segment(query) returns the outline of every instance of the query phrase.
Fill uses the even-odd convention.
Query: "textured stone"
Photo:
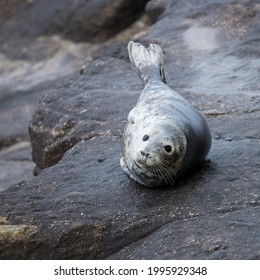
[[[30,234],[35,233],[36,229],[36,227],[29,226],[25,225],[0,225],[0,240],[4,240],[9,239],[12,241],[18,239],[22,239],[26,236]]]
[[[209,161],[189,175],[174,188],[149,189],[137,185],[126,177],[120,168],[120,138],[127,114],[134,105],[142,88],[141,82],[128,61],[125,46],[118,44],[104,51],[103,56],[87,65],[82,73],[62,82],[42,98],[30,123],[30,135],[32,140],[33,158],[37,166],[38,176],[15,185],[0,194],[0,214],[3,225],[38,227],[34,234],[11,243],[7,237],[1,240],[0,258],[53,259],[260,259],[259,162],[260,152],[259,145],[260,93],[257,75],[260,62],[257,56],[259,35],[259,6],[253,1],[174,1],[167,5],[164,1],[150,1],[150,12],[160,4],[164,9],[141,42],[159,42],[164,49],[166,77],[168,84],[181,93],[205,114],[213,135],[212,149],[209,154]]]
[[[63,38],[80,39],[86,41],[92,38],[85,38],[85,31],[98,36],[105,33],[110,36],[136,19],[142,12],[145,1],[141,1],[127,9],[131,1],[70,1],[70,5],[64,1],[12,1],[0,2],[1,35],[0,42],[0,167],[0,191],[4,190],[12,184],[31,177],[33,168],[30,155],[31,149],[16,150],[18,146],[29,140],[28,129],[28,123],[40,97],[46,92],[58,85],[61,78],[67,77],[73,73],[81,71],[82,66],[98,54],[103,47],[104,43],[73,42]],[[127,14],[127,16],[111,29],[110,19],[115,22]],[[104,19],[94,26],[95,13]],[[82,19],[85,14],[90,14],[87,18]],[[133,25],[131,32],[137,28]],[[102,37],[95,37],[97,41]],[[106,32],[107,27],[111,32]],[[83,31],[85,26],[87,30]]]
[[[1,35],[0,41],[1,45],[0,50],[13,58],[20,58],[24,56],[24,48],[30,47],[29,40],[42,36],[47,36],[59,34],[64,38],[76,41],[100,41],[108,38],[125,28],[139,17],[143,11],[147,0],[134,1],[130,0],[87,0],[89,1],[81,0],[76,1],[62,0],[50,1],[52,0],[22,1],[10,0],[7,5],[6,1],[0,3],[0,13],[1,25],[0,29]],[[19,41],[19,48],[14,43]]]
[[[159,229],[152,233],[147,237],[124,248],[117,253],[109,257],[109,259],[188,259],[259,259],[259,246],[256,245],[260,242],[258,233],[260,225],[259,222],[259,216],[255,215],[255,212],[260,210],[259,207],[253,207],[250,209],[236,210],[237,212],[232,211],[224,214],[212,217],[213,216],[196,217],[167,223]],[[251,233],[241,235],[241,231],[247,231]],[[252,217],[248,222],[248,216]]]
[[[137,93],[138,86],[133,84],[137,79],[129,64],[121,60],[109,58],[106,58],[101,60],[97,60],[90,64],[83,75],[77,75],[67,83],[63,84],[57,89],[44,96],[40,102],[40,105],[34,114],[30,123],[29,130],[33,147],[33,159],[37,166],[38,171],[56,163],[60,160],[65,151],[81,140],[87,140],[99,136],[111,135],[112,136],[120,136],[121,128],[125,121],[127,112],[130,109],[129,104],[134,104]],[[116,78],[112,84],[111,82],[114,76]],[[113,66],[111,70],[109,64]]]
[[[258,229],[259,211],[259,195],[258,191],[259,181],[259,161],[252,159],[255,154],[259,157],[258,142],[249,140],[237,141],[232,142],[220,140],[213,141],[213,148],[210,155],[211,163],[173,189],[158,189],[152,190],[134,185],[122,172],[118,164],[119,157],[118,152],[120,148],[118,140],[111,137],[98,137],[92,140],[80,142],[67,152],[60,163],[50,168],[43,170],[39,176],[33,180],[11,187],[8,191],[1,194],[1,216],[9,215],[8,220],[11,224],[28,223],[40,226],[41,230],[32,239],[27,241],[29,248],[37,242],[45,239],[44,246],[48,246],[47,250],[34,249],[22,257],[31,258],[110,258],[131,258],[133,253],[133,258],[236,258],[240,259],[255,258],[259,257],[257,244],[259,243]],[[157,252],[153,240],[157,238],[152,232],[164,232],[157,242],[165,248]],[[224,247],[226,243],[230,244],[223,253],[216,253],[212,247],[216,246],[214,241]],[[9,257],[21,257],[19,251],[14,254],[11,245],[2,256]],[[183,237],[192,239],[196,244],[191,247],[181,241]],[[251,151],[249,155],[245,150],[241,152],[241,144],[247,147],[250,143]],[[165,235],[172,236],[171,232],[176,234],[170,245]],[[222,227],[231,212],[230,226]],[[229,234],[232,230],[231,223],[236,223],[236,234]],[[182,230],[187,230],[186,235],[181,234],[180,225],[183,225]],[[244,223],[248,213],[252,213],[252,217]],[[143,245],[147,249],[138,254],[139,250]],[[207,239],[203,238],[203,233],[209,233]],[[174,249],[177,245],[180,251],[176,253]],[[238,234],[243,243],[238,242]],[[198,231],[189,230],[197,227]],[[79,176],[79,165],[81,172]],[[118,253],[112,254],[121,249]]]

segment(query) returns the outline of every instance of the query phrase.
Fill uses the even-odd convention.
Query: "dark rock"
[[[85,26],[98,34],[105,33],[109,36],[138,17],[142,11],[145,1],[140,1],[136,4],[129,7],[129,1],[74,1],[67,5],[67,1],[24,1],[12,1],[0,3],[0,17],[1,21],[0,32],[0,84],[0,159],[2,168],[0,173],[0,190],[6,189],[12,184],[30,177],[32,166],[31,159],[25,161],[21,159],[12,159],[17,153],[8,152],[29,139],[28,130],[28,123],[39,99],[45,91],[55,87],[59,79],[80,71],[81,67],[99,53],[104,44],[76,43],[61,38],[62,35],[76,39],[77,36],[83,40],[85,35],[81,34]],[[97,12],[104,21],[98,20],[95,27],[93,19],[97,19]],[[113,28],[111,27],[110,19],[118,24]],[[92,15],[86,19],[82,17],[87,13]],[[11,159],[1,158],[9,153]],[[124,20],[120,17],[129,15]],[[107,27],[111,33],[105,31]],[[92,5],[93,9],[87,10]],[[102,24],[108,25],[103,28]],[[69,147],[70,143],[64,144]],[[117,23],[120,19],[123,22]],[[93,22],[92,26],[89,21]]]
[[[212,216],[196,217],[167,223],[159,229],[139,241],[127,246],[115,254],[109,257],[109,259],[186,259],[259,259],[259,247],[253,246],[260,243],[258,232],[260,226],[259,221],[259,216],[255,218],[254,213],[259,210],[259,207],[252,207],[252,208],[228,212],[217,216]],[[243,244],[241,250],[237,249]],[[248,221],[249,216],[253,218]],[[245,233],[241,236],[242,230]],[[246,234],[247,230],[251,234]]]
[[[104,48],[101,54],[101,57],[104,57],[115,58],[127,61],[129,60],[127,48],[127,43],[115,43],[109,46]]]
[[[106,0],[82,0],[76,1],[64,0],[48,1],[44,0],[30,1],[21,1],[11,0],[7,3],[3,1],[0,5],[0,14],[1,24],[0,31],[1,35],[0,44],[0,50],[13,58],[15,54],[16,58],[22,55],[21,49],[30,46],[29,41],[40,36],[61,35],[62,37],[76,41],[96,41],[105,40],[125,28],[139,17],[143,11],[147,0],[136,1],[114,0],[104,1]],[[19,41],[19,48],[14,44]]]
[[[25,158],[20,156],[16,159],[17,153],[14,149],[25,142],[29,140],[28,128],[28,124],[34,111],[40,97],[46,90],[48,91],[56,85],[56,80],[64,76],[67,76],[78,69],[78,73],[83,62],[79,59],[85,56],[86,52],[79,47],[74,45],[72,50],[66,51],[61,41],[58,42],[54,40],[54,44],[61,45],[52,55],[51,51],[49,59],[38,61],[31,61],[27,60],[21,61],[14,60],[0,59],[1,68],[0,81],[0,163],[1,167],[0,176],[0,192],[10,186],[10,185],[31,177],[33,172],[33,165],[31,157],[27,157],[26,153],[31,153],[31,147],[25,151]],[[73,44],[66,44],[66,47],[70,46]],[[53,40],[49,40],[50,45]],[[69,62],[67,65],[65,62]]]
[[[167,83],[181,93],[205,114],[213,134],[213,143],[208,162],[172,189],[150,189],[138,186],[124,175],[119,166],[120,152],[120,137],[128,113],[135,103],[142,88],[141,82],[127,60],[122,46],[111,47],[104,56],[86,65],[83,73],[61,83],[42,98],[29,126],[33,149],[33,158],[40,172],[38,176],[15,185],[0,194],[0,223],[0,258],[5,259],[56,259],[244,259],[260,259],[259,222],[260,218],[259,205],[259,124],[260,119],[258,69],[260,61],[256,58],[258,34],[259,13],[256,1],[174,1],[166,6],[164,11],[142,40],[161,43],[164,51]],[[248,43],[253,51],[254,59],[248,59]]]
[[[169,1],[165,0],[159,0],[155,1],[149,1],[146,6],[145,10],[148,15],[150,19],[151,23],[155,23],[163,13],[167,10],[167,6],[174,4],[175,4],[176,1],[171,1],[171,4]]]
[[[259,151],[257,141],[246,140],[233,142],[219,140],[213,142],[213,148],[210,155],[211,165],[190,178],[174,189],[158,189],[152,190],[134,185],[121,171],[118,163],[120,146],[118,139],[104,136],[78,143],[67,152],[60,163],[43,171],[34,179],[12,187],[0,195],[1,203],[1,215],[8,218],[10,225],[24,225],[37,227],[37,231],[32,238],[25,240],[20,240],[19,250],[13,251],[13,245],[5,246],[1,253],[1,258],[108,258],[150,258],[206,258],[245,259],[258,257],[259,230],[259,214],[258,177],[259,162],[252,160]],[[153,241],[158,237],[157,244],[161,247],[158,252]],[[241,149],[241,144],[245,147],[250,145],[250,152]],[[243,247],[238,240],[238,234],[243,242]],[[249,214],[254,212],[253,217],[248,220]]]
[[[25,94],[33,89],[36,94],[41,88],[45,88],[49,86],[48,84],[57,83],[58,80],[69,76],[77,71],[79,72],[83,64],[95,57],[102,47],[100,44],[76,43],[64,40],[57,36],[55,37],[44,37],[38,38],[29,43],[29,47],[22,48],[20,42],[13,43],[16,48],[23,52],[22,58],[18,58],[14,56],[8,58],[6,54],[0,52],[0,61],[1,65],[0,72],[0,98],[6,97],[10,95],[10,92],[13,96],[19,92],[25,92]]]
[[[46,94],[40,102],[41,104],[35,112],[30,123],[29,130],[33,148],[33,160],[37,165],[36,174],[42,169],[57,163],[62,157],[65,152],[78,142],[82,140],[86,140],[105,135],[110,135],[115,137],[119,136],[124,125],[128,111],[134,104],[139,92],[136,84],[137,78],[129,63],[116,59],[106,58],[102,60],[97,60],[90,64],[82,75],[79,74],[56,90]],[[128,76],[125,75],[128,71]]]

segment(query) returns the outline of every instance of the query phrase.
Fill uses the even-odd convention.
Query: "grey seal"
[[[122,136],[122,156],[120,164],[124,172],[133,180],[142,185],[149,187],[155,187],[165,185],[173,186],[176,181],[185,175],[192,169],[204,161],[211,147],[211,134],[206,121],[198,111],[182,96],[167,86],[164,73],[163,64],[163,53],[161,47],[156,44],[150,44],[147,48],[141,44],[130,41],[128,45],[129,58],[144,84],[144,88],[135,107],[130,112],[128,116],[127,123]]]

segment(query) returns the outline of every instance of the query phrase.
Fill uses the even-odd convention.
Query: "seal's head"
[[[180,128],[170,123],[165,122],[155,123],[150,123],[143,125],[140,131],[136,131],[130,142],[129,147],[125,147],[127,155],[125,158],[125,162],[132,175],[137,176],[141,182],[147,186],[153,186],[165,184],[169,185],[173,185],[174,181],[174,178],[181,166],[182,160],[186,151],[186,137]]]

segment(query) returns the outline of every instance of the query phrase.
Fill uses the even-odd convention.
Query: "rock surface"
[[[127,38],[131,32],[145,28],[142,17],[130,27],[107,42],[87,43],[92,40],[84,32],[82,17],[92,11],[92,17],[84,18],[84,24],[89,29],[95,29],[100,36],[94,38],[101,41],[101,32],[105,33],[108,26],[101,26],[111,20],[120,21],[114,28],[110,28],[109,36],[135,20],[142,10],[145,1],[140,1],[130,9],[126,10],[131,1],[74,1],[70,1],[70,5],[66,5],[68,1],[16,1],[0,2],[0,18],[1,22],[0,31],[0,152],[0,191],[4,190],[12,184],[32,176],[33,163],[30,155],[31,149],[29,144],[28,123],[40,97],[47,91],[54,88],[60,83],[60,79],[80,71],[83,65],[98,55],[101,49],[106,45],[121,38]],[[93,15],[97,13],[104,19],[97,26],[90,25],[91,20],[93,24]],[[85,42],[76,42],[68,39],[77,39],[73,36],[80,38]],[[26,159],[16,155],[21,154],[26,154]]]
[[[260,119],[259,50],[257,43],[259,39],[260,6],[254,1],[212,1],[151,1],[147,7],[155,22],[149,29],[147,35],[142,38],[143,42],[157,42],[163,45],[167,83],[184,96],[205,114],[213,135],[213,144],[209,155],[210,161],[188,177],[173,189],[148,189],[137,185],[125,176],[119,167],[120,151],[120,137],[128,112],[134,105],[142,88],[141,83],[126,57],[126,45],[115,45],[105,51],[100,58],[87,64],[83,74],[63,81],[55,88],[42,97],[30,123],[30,133],[33,149],[33,158],[37,166],[38,176],[15,185],[0,194],[0,258],[27,259],[191,259],[260,259],[260,215],[259,196],[260,138],[259,123]]]
[[[0,42],[0,50],[13,58],[16,53],[16,58],[27,55],[22,45],[23,43],[26,48],[30,46],[29,41],[41,36],[61,35],[63,38],[70,39],[74,41],[81,41],[88,42],[92,41],[99,42],[108,38],[122,30],[135,21],[143,11],[145,5],[148,0],[141,0],[137,1],[129,0],[79,0],[75,1],[65,0],[48,1],[44,0],[31,1],[21,0],[23,1],[9,0],[8,3],[2,1],[0,4],[0,18],[1,22],[0,31],[1,35]],[[19,47],[13,43],[19,42]]]

